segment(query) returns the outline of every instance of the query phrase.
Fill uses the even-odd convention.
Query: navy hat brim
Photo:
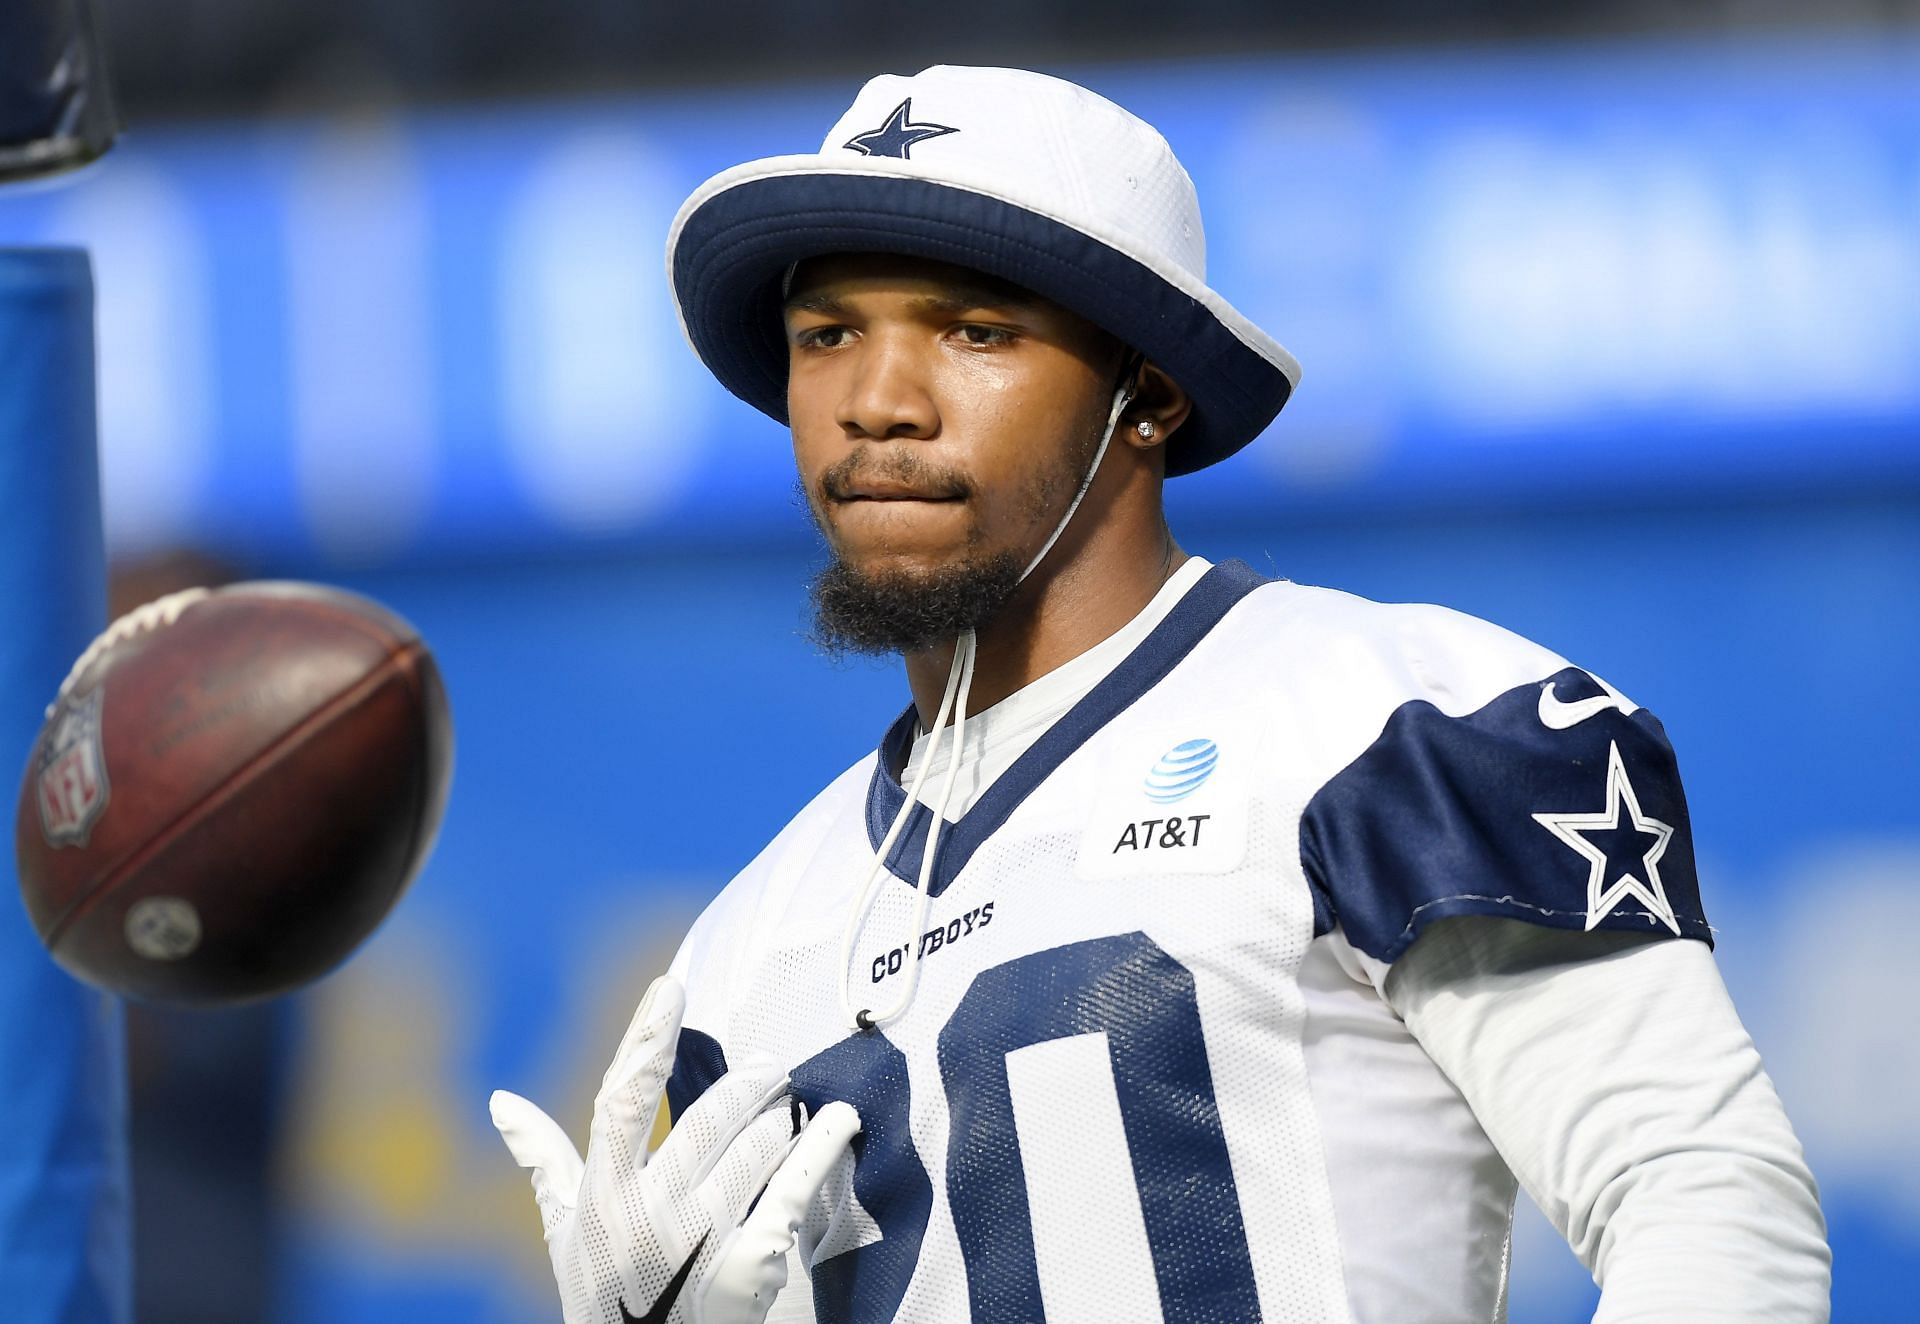
[[[1197,471],[1237,452],[1267,428],[1289,397],[1293,385],[1285,371],[1235,334],[1216,309],[1138,259],[1072,226],[983,192],[903,175],[815,170],[751,177],[713,193],[683,217],[672,243],[670,275],[687,335],[697,353],[728,391],[785,424],[788,354],[783,325],[783,278],[792,262],[835,253],[887,253],[928,258],[978,270],[1021,286],[1087,319],[1153,361],[1189,394],[1194,411],[1168,443],[1167,474]]]

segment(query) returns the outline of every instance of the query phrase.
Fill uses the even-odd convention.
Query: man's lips
[[[831,493],[834,500],[843,502],[858,501],[897,502],[950,502],[962,500],[961,494],[948,490],[918,488],[908,484],[881,480],[864,480],[847,485],[844,489]]]

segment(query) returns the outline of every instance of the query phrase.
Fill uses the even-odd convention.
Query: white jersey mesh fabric
[[[889,822],[870,757],[835,781],[725,890],[692,931],[674,967],[689,989],[687,1025],[716,1041],[732,1069],[751,1062],[789,1070],[800,1093],[826,1091],[859,1107],[865,1129],[849,1174],[831,1188],[801,1240],[821,1320],[1165,1319],[1171,1321],[1485,1321],[1499,1313],[1511,1177],[1455,1090],[1365,979],[1339,961],[1340,933],[1302,863],[1301,822],[1309,804],[1410,703],[1464,715],[1562,671],[1563,659],[1493,627],[1437,608],[1384,606],[1278,582],[1250,590],[1164,671],[1054,763],[1021,761],[1008,776],[1027,778],[999,821],[976,827],[995,800],[976,800],[942,835],[964,864],[939,876],[918,950],[899,951],[918,896],[908,881],[888,875],[840,967],[840,928],[872,858],[872,824]],[[922,967],[912,1004],[882,1031],[850,1036],[839,1006],[843,979],[886,997],[911,962]],[[1149,1269],[1157,1300],[1111,1306],[1116,1253]],[[1062,1172],[1103,1193],[1080,1227],[1062,1213]],[[1087,1114],[1080,1134],[1062,1121],[1079,1102]]]

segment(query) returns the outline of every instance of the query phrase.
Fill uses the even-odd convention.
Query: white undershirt
[[[1595,1324],[1732,1324],[1736,1321],[1827,1321],[1831,1262],[1816,1186],[1780,1101],[1704,942],[1633,934],[1553,930],[1499,917],[1441,920],[1418,939],[1385,979],[1385,998],[1459,1090],[1510,1169],[1603,1288]]]
[[[1596,1320],[1609,1324],[1711,1324],[1745,1320],[1826,1321],[1831,1264],[1815,1185],[1783,1109],[1704,943],[1554,930],[1505,919],[1474,917],[1439,922],[1391,968],[1353,952],[1338,932],[1331,936],[1458,1088],[1518,1179],[1604,1289]],[[1134,650],[1211,566],[1198,556],[1182,565],[1133,621],[1093,648],[969,719],[949,815],[959,817],[1048,729]],[[902,779],[909,785],[928,747],[924,731],[915,738]],[[928,777],[918,796],[931,806],[941,779]]]
[[[1204,557],[1192,556],[1175,571],[1137,615],[1108,638],[980,712],[967,714],[962,757],[948,811],[950,820],[964,814],[1023,753],[1142,643],[1212,566]],[[935,776],[924,778],[916,797],[931,808],[937,806],[951,745],[943,741]],[[924,730],[916,735],[900,780],[909,787],[923,761],[931,737]]]

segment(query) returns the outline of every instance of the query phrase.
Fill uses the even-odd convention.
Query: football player
[[[942,67],[870,81],[816,152],[751,162],[710,179],[683,205],[667,242],[673,286],[688,339],[728,389],[791,427],[799,476],[833,559],[814,586],[820,636],[837,649],[901,653],[913,699],[867,757],[829,784],[713,901],[640,1009],[600,1092],[585,1160],[533,1104],[497,1093],[493,1116],[534,1182],[569,1324],[948,1321],[1484,1321],[1503,1317],[1511,1208],[1523,1185],[1601,1284],[1603,1320],[1824,1320],[1830,1268],[1813,1178],[1712,959],[1675,758],[1657,719],[1619,691],[1539,646],[1441,607],[1378,604],[1186,554],[1162,516],[1162,480],[1224,461],[1264,430],[1295,387],[1295,360],[1205,283],[1201,220],[1191,181],[1155,130],[1083,87],[1022,71]],[[650,1159],[645,1142],[663,1092],[675,1127]]]

